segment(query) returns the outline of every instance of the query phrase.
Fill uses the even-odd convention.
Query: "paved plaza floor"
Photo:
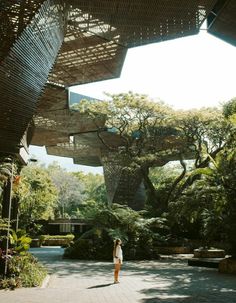
[[[0,302],[13,303],[125,303],[181,303],[236,303],[236,276],[218,273],[217,269],[202,268],[188,266],[186,258],[179,259],[173,258],[165,258],[159,261],[150,261],[124,262],[120,277],[120,284],[113,284],[113,264],[108,262],[101,262],[70,260],[62,259],[63,250],[60,248],[45,247],[43,248],[36,248],[31,250],[49,270],[49,276],[42,288],[24,288],[11,291],[0,290]]]

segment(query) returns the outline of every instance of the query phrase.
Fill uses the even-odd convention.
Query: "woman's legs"
[[[115,264],[114,277],[114,282],[118,282],[119,273],[121,266],[121,264],[119,263],[117,264]]]

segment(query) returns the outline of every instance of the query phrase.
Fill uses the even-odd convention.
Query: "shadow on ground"
[[[122,273],[124,280],[128,278],[134,285],[138,280],[139,286],[136,291],[142,296],[141,303],[178,303],[182,302],[195,303],[232,303],[236,302],[236,276],[223,274],[219,274],[217,269],[193,267],[187,265],[187,260],[179,260],[168,259],[164,260],[129,262],[124,262],[122,269]],[[70,260],[62,258],[63,249],[57,248],[43,248],[32,251],[49,270],[49,272],[55,274],[59,277],[63,277],[71,275],[86,277],[110,277],[113,267],[112,262],[100,262],[90,261]],[[100,284],[89,287],[88,289],[99,288],[106,288],[114,283]]]
[[[186,264],[179,262],[157,262],[155,268],[156,269],[148,269],[147,272],[149,277],[148,280],[150,286],[140,290],[140,293],[146,296],[142,301],[142,303],[177,303],[181,302],[202,303],[210,302],[219,303],[231,303],[236,302],[236,276],[231,275],[219,274],[217,269],[197,268],[190,267]],[[145,275],[145,270],[141,272]]]
[[[89,287],[87,289],[101,288],[106,287],[113,285],[115,284],[113,283],[109,283],[107,284],[102,284]]]

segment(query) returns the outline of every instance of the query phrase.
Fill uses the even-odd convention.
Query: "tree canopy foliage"
[[[105,128],[98,126],[98,135],[104,146],[107,150],[116,151],[125,156],[130,158],[131,161],[139,165],[152,166],[158,158],[162,158],[163,150],[165,151],[164,155],[171,152],[175,148],[176,142],[172,140],[179,135],[178,130],[173,123],[174,111],[162,102],[154,102],[144,95],[139,95],[130,92],[126,94],[110,95],[111,100],[107,101],[101,101],[91,102],[84,100],[79,103],[76,107],[78,110],[89,115],[90,117],[94,118],[100,115],[106,116]],[[105,131],[112,133],[117,138],[116,145],[102,136]]]
[[[84,185],[71,173],[66,172],[64,168],[63,170],[57,163],[55,163],[48,166],[48,173],[51,178],[53,183],[57,190],[57,200],[56,204],[57,206],[55,210],[55,216],[59,218],[63,218],[68,217],[68,218],[73,217],[76,211],[79,204],[83,202],[85,198],[83,193],[84,189]]]
[[[22,169],[20,182],[17,187],[13,187],[14,191],[14,195],[18,196],[20,203],[20,219],[28,224],[33,221],[61,218],[77,218],[82,216],[79,213],[79,209],[84,208],[87,203],[90,205],[99,203],[106,204],[106,194],[103,176],[90,174],[87,175],[81,172],[75,173],[71,173],[60,167],[59,163],[54,163],[46,167],[35,164],[30,164]]]
[[[51,180],[46,170],[38,166],[34,165],[29,165],[23,168],[21,175],[21,182],[17,190],[20,200],[20,212],[21,220],[29,223],[41,219],[45,219],[54,218],[54,209],[56,205],[57,197],[57,193],[56,189]]]

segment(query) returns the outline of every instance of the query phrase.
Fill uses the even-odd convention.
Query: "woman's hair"
[[[114,240],[114,246],[113,251],[113,255],[115,258],[116,248],[119,243],[120,242],[122,241],[118,238]]]
[[[118,238],[114,240],[114,245],[115,247],[119,244],[117,243],[122,241]]]

